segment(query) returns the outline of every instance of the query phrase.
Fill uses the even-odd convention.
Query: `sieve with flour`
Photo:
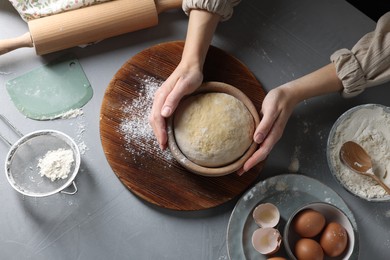
[[[15,190],[24,195],[35,197],[44,197],[58,193],[62,193],[72,195],[77,192],[77,187],[74,180],[79,170],[81,160],[79,148],[72,138],[62,132],[55,130],[41,130],[32,132],[28,134],[24,135],[11,124],[9,120],[0,114],[0,119],[10,127],[20,138],[13,144],[1,134],[0,138],[11,147],[6,157],[5,164],[5,173],[8,181]],[[57,179],[53,181],[46,177],[40,175],[40,171],[38,165],[40,160],[50,151],[58,150],[59,149],[70,149],[73,154],[73,159],[68,176],[63,179]],[[70,191],[64,190],[71,186],[74,188]]]

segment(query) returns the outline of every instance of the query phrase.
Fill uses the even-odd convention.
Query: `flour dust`
[[[164,152],[160,148],[148,119],[151,111],[155,93],[163,82],[152,77],[146,76],[139,79],[141,83],[137,97],[123,104],[121,108],[124,115],[120,124],[119,131],[125,140],[126,150],[133,155],[134,160],[136,160],[138,156],[142,156],[148,154],[152,154],[168,162],[172,161],[173,158],[171,153],[167,148]]]

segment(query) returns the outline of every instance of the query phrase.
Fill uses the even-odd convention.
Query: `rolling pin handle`
[[[34,45],[31,36],[29,32],[26,33],[16,38],[15,38],[3,40],[0,40],[0,55],[7,53],[18,48],[27,47],[34,47]]]
[[[177,9],[181,8],[182,4],[182,0],[155,0],[155,4],[157,9],[158,14],[162,13],[162,12],[173,9]]]

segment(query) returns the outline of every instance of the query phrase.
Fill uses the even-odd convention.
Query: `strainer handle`
[[[0,114],[0,118],[7,126],[11,128],[14,132],[15,133],[21,137],[23,137],[23,134],[8,120],[4,115]],[[8,146],[12,146],[12,143],[6,138],[2,135],[0,133],[0,139],[1,139],[8,144],[10,145]]]
[[[72,185],[74,190],[72,191],[65,191],[63,190],[59,192],[65,194],[69,195],[73,195],[76,194],[78,190],[75,182],[73,181],[71,185]],[[69,185],[68,187],[70,187]]]

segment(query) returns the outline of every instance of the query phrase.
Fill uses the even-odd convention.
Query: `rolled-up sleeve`
[[[184,12],[188,15],[191,9],[200,9],[210,11],[208,12],[219,14],[221,17],[221,21],[225,21],[229,19],[232,15],[234,6],[238,5],[241,1],[242,0],[183,0],[182,9],[183,7]]]
[[[351,50],[343,49],[337,51],[331,55],[331,60],[335,66],[337,74],[341,81],[344,87],[342,94],[343,97],[352,97],[357,95],[364,91],[366,88],[382,84],[390,80],[390,12],[388,12],[379,19],[375,31],[369,33],[362,37]]]

